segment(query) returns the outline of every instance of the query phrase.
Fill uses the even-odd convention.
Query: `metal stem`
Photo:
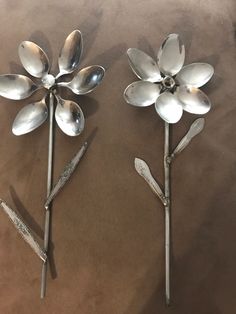
[[[53,163],[53,158],[54,136],[53,128],[54,114],[54,97],[53,92],[50,92],[49,99],[49,132],[48,153],[48,163],[47,184],[47,199],[50,194],[52,186]],[[44,240],[44,249],[47,254],[48,251],[49,242],[50,230],[50,218],[51,216],[50,205],[46,208],[45,219]],[[41,295],[40,293],[41,299],[45,297],[46,290],[46,286],[47,264],[47,260],[43,264],[41,278]]]
[[[170,151],[169,146],[169,141],[170,137],[169,130],[169,123],[165,122],[165,131],[164,152],[164,165],[165,187],[165,197],[167,200],[167,204],[165,207],[165,291],[166,305],[169,306],[170,304],[170,172],[169,153]]]

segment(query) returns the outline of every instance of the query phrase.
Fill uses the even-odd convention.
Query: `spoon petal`
[[[101,82],[103,78],[105,73],[105,69],[101,66],[95,65],[91,66],[89,66],[79,71],[77,75],[73,78],[71,82],[66,83],[62,82],[58,83],[59,86],[64,86],[69,88],[74,93],[78,95],[82,95],[87,94],[93,91]]]
[[[65,100],[58,96],[57,95],[57,100],[58,102],[55,113],[55,118],[60,129],[66,134],[70,136],[76,136],[80,134],[83,131],[85,122],[84,116],[82,111],[80,107],[77,103],[74,102],[69,100]]]
[[[211,108],[211,104],[209,99],[206,94],[199,89],[191,86],[185,85],[187,86],[182,86],[178,87],[175,94],[181,102],[183,105],[183,109],[188,112],[194,114],[203,114],[207,113],[210,109]]]
[[[69,34],[64,43],[63,47],[62,47],[60,52],[58,61],[59,69],[60,72],[57,76],[57,78],[62,75],[71,73],[72,72],[78,67],[80,59],[82,54],[83,48],[83,41],[81,32],[79,30],[75,30]]]
[[[156,62],[148,55],[142,51],[138,49],[134,48],[129,48],[127,52],[130,66],[133,71],[137,76],[139,78],[146,81],[154,82],[158,82],[162,80],[161,74]]]
[[[137,81],[132,83],[125,89],[124,93],[124,97],[127,103],[139,107],[146,107],[151,105],[155,103],[156,100],[160,94],[160,89],[159,85],[146,81]]]
[[[157,112],[163,120],[169,123],[173,124],[178,122],[182,116],[183,112],[182,104],[181,103],[176,96],[171,93],[166,91],[159,96],[155,104],[155,108]]]
[[[29,78],[23,75],[11,74],[7,74],[5,75],[0,75],[0,96],[10,99],[15,100],[19,100],[24,99],[32,95],[37,89],[41,88],[41,86],[39,86],[35,85],[33,81]]]
[[[48,109],[45,103],[45,99],[42,99],[41,101],[29,104],[22,108],[18,113],[13,123],[12,130],[13,134],[18,136],[21,135],[28,133],[34,130],[40,126],[47,119],[48,115]]]
[[[172,76],[176,74],[180,71],[183,66],[185,57],[185,48],[178,34],[169,34],[162,44],[159,50],[158,55],[158,64],[160,71],[166,75],[168,75]]]
[[[197,88],[202,86],[208,82],[211,78],[214,72],[214,68],[209,64],[205,63],[193,63],[183,67],[177,75],[176,78],[177,80],[180,85],[190,85]]]
[[[49,61],[47,56],[45,52],[36,44],[32,42],[28,41],[23,41],[19,46],[18,51],[19,57],[23,66],[28,73],[33,76],[39,78],[41,78],[49,73]]]

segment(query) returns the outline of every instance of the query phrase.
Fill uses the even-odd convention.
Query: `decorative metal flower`
[[[155,102],[155,108],[160,117],[165,121],[164,158],[164,188],[163,190],[154,178],[147,163],[142,158],[135,158],[134,164],[136,170],[141,177],[143,177],[153,191],[161,201],[164,207],[165,225],[165,294],[166,304],[169,305],[171,301],[171,265],[170,261],[171,251],[170,223],[171,212],[170,175],[172,162],[189,144],[195,136],[203,130],[205,121],[204,118],[199,118],[194,121],[185,135],[180,141],[173,151],[170,145],[170,123],[175,123],[179,121],[183,114],[183,110],[195,114],[205,114],[210,110],[211,104],[208,98],[199,88],[210,80],[214,71],[211,65],[204,63],[194,63],[183,67],[185,56],[185,48],[177,34],[170,34],[164,41],[158,53],[157,62],[145,53],[137,49],[132,48],[127,51],[130,65],[133,71],[142,81],[138,81],[131,84],[124,90],[124,97],[127,102],[135,106],[144,107],[151,105]]]
[[[197,114],[205,114],[210,110],[211,104],[207,96],[199,88],[208,82],[214,73],[214,69],[211,65],[204,63],[193,63],[183,67],[185,56],[185,49],[180,39],[178,34],[170,34],[163,42],[157,56],[157,63],[148,55],[139,49],[133,48],[128,49],[127,53],[129,59],[129,63],[133,71],[142,81],[138,81],[134,82],[127,87],[124,92],[124,98],[129,104],[140,107],[144,107],[149,106],[155,103],[155,107],[156,111],[163,120],[169,123],[175,123],[179,121],[182,116],[184,110],[190,113]]]
[[[47,89],[48,93],[53,92],[56,102],[55,118],[58,125],[64,133],[70,136],[79,135],[84,128],[84,116],[82,111],[78,104],[72,101],[62,99],[58,93],[58,86],[62,86],[71,90],[74,94],[81,95],[89,93],[102,81],[105,71],[103,67],[97,65],[89,66],[80,70],[70,82],[61,82],[59,77],[72,73],[78,69],[83,47],[82,33],[78,30],[74,30],[66,39],[64,44],[61,49],[58,61],[59,69],[59,74],[55,77],[49,73],[50,67],[48,58],[45,52],[39,46],[32,42],[28,41],[24,41],[20,44],[18,52],[22,65],[29,74],[38,80],[37,84],[24,75],[10,74],[0,76],[0,95],[7,98],[15,100],[25,99],[33,94],[37,90],[43,88]],[[37,102],[26,105],[17,115],[13,124],[12,130],[15,135],[21,135],[32,131],[40,126],[48,118],[47,96]]]
[[[49,73],[50,66],[48,58],[44,51],[37,45],[33,42],[27,41],[22,42],[19,47],[19,57],[26,71],[38,81],[36,83],[25,75],[12,74],[0,75],[0,96],[15,100],[24,99],[31,96],[36,91],[43,88],[47,90],[47,94],[39,101],[27,105],[20,110],[13,123],[12,130],[15,135],[21,135],[32,131],[37,128],[49,117],[48,163],[47,184],[47,200],[44,206],[45,211],[44,245],[42,249],[31,235],[28,227],[14,212],[6,203],[0,200],[0,205],[8,215],[24,238],[30,245],[43,261],[41,277],[41,299],[45,296],[46,290],[47,258],[49,247],[50,221],[51,217],[50,213],[52,201],[67,181],[78,163],[86,151],[87,144],[86,142],[65,169],[57,184],[52,189],[53,181],[52,175],[53,169],[54,129],[54,105],[56,105],[55,116],[55,120],[62,131],[69,136],[75,136],[80,134],[84,128],[84,116],[82,110],[76,102],[62,99],[58,92],[58,87],[62,86],[67,88],[77,95],[83,95],[91,92],[94,88],[100,84],[103,78],[105,71],[103,67],[97,65],[89,66],[80,70],[70,82],[63,82],[59,79],[66,74],[74,73],[78,68],[83,48],[82,33],[78,30],[74,30],[66,39],[64,44],[60,52],[58,61],[59,69],[59,74],[55,77]]]

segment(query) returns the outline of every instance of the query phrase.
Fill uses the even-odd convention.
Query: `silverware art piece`
[[[129,63],[132,70],[141,81],[137,81],[130,84],[124,91],[124,97],[127,103],[139,107],[146,107],[155,104],[156,113],[165,121],[164,162],[164,192],[153,177],[147,164],[141,159],[135,157],[135,168],[139,175],[143,177],[153,191],[160,199],[164,206],[165,218],[165,292],[166,304],[170,305],[170,258],[171,254],[170,250],[171,246],[170,239],[170,207],[171,203],[170,186],[170,167],[173,160],[190,142],[197,134],[201,132],[204,126],[204,118],[199,118],[193,122],[189,130],[172,153],[170,147],[170,125],[178,122],[181,118],[184,111],[194,114],[204,115],[210,110],[211,106],[210,100],[199,88],[208,82],[215,71],[211,65],[204,63],[194,63],[184,66],[185,54],[185,48],[178,34],[170,34],[163,42],[157,54],[157,61],[139,49],[131,48],[127,51]]]
[[[35,43],[28,41],[24,41],[20,44],[18,49],[19,57],[23,66],[28,73],[36,79],[34,81],[25,75],[11,74],[0,75],[0,96],[14,100],[21,100],[29,97],[35,92],[40,89],[46,89],[46,94],[41,100],[29,104],[22,108],[13,122],[12,131],[15,135],[22,135],[30,132],[36,129],[46,120],[49,114],[49,133],[48,156],[47,195],[45,206],[45,216],[44,245],[42,250],[34,239],[29,229],[23,221],[4,201],[0,201],[0,205],[8,215],[18,230],[26,241],[43,261],[41,285],[41,298],[45,297],[46,287],[47,259],[49,242],[50,224],[50,206],[52,201],[72,174],[85,152],[88,144],[86,142],[79,151],[66,167],[53,189],[52,188],[53,155],[54,139],[54,110],[55,112],[55,119],[59,127],[66,135],[73,136],[78,136],[83,131],[85,122],[83,113],[79,105],[74,101],[62,99],[59,93],[60,87],[70,89],[75,95],[84,95],[89,93],[95,89],[101,82],[104,76],[105,70],[102,66],[96,65],[89,66],[81,69],[76,73],[71,81],[67,82],[60,81],[62,77],[68,74],[73,74],[78,68],[83,49],[83,41],[81,32],[75,29],[66,39],[61,49],[58,60],[59,72],[55,77],[49,73],[50,67],[48,58],[45,52]]]

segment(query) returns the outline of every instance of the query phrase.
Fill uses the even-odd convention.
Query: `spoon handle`
[[[47,258],[47,256],[38,243],[34,238],[29,228],[16,213],[13,209],[12,209],[2,200],[0,200],[0,205],[9,218],[25,241],[27,242],[36,254],[45,262]]]
[[[78,152],[76,154],[72,159],[66,166],[60,176],[57,182],[53,188],[51,192],[46,201],[45,205],[44,205],[46,209],[47,209],[49,205],[65,184],[69,179],[74,171],[76,167],[82,158],[87,149],[88,144],[85,142]]]
[[[64,87],[68,87],[68,84],[71,82],[59,82],[58,81],[57,86],[62,87],[60,86]]]

